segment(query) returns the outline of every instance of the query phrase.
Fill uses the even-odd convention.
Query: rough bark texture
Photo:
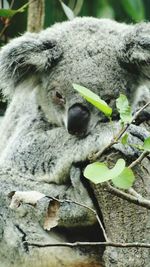
[[[107,186],[101,186],[97,185],[99,186],[95,186],[95,193],[97,197],[103,216],[105,227],[108,237],[111,241],[118,242],[141,242],[150,243],[150,211],[145,208],[132,204],[127,201],[115,196],[108,192]],[[122,248],[106,247],[104,255],[105,267],[118,267],[122,266],[127,267],[141,267],[139,266],[149,267],[150,265],[149,258],[150,260],[150,250],[146,248]],[[134,188],[139,193],[143,196],[148,199],[150,198],[150,162],[146,157],[140,165],[136,166],[134,170],[136,174],[136,180]],[[113,152],[107,156],[108,162],[115,162],[120,155]]]
[[[34,0],[29,0],[28,18],[27,29],[30,32],[38,32],[43,29],[44,19],[45,13],[44,8],[45,10],[45,1],[43,0],[38,0],[32,1]]]

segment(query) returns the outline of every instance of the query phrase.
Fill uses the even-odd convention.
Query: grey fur
[[[1,88],[5,96],[10,102],[0,129],[0,166],[1,170],[11,169],[11,173],[14,173],[14,186],[12,190],[23,188],[25,190],[39,190],[43,193],[64,198],[69,198],[81,202],[93,208],[94,204],[90,198],[87,190],[80,179],[81,171],[77,164],[85,161],[90,153],[102,148],[109,143],[115,133],[119,128],[118,123],[114,123],[114,130],[109,123],[104,123],[104,117],[92,106],[85,101],[73,88],[72,83],[83,85],[92,90],[99,95],[114,108],[116,99],[120,92],[126,94],[133,104],[134,97],[137,93],[139,86],[148,82],[150,39],[150,23],[142,23],[135,26],[118,23],[110,20],[89,18],[77,18],[70,22],[59,23],[48,29],[38,34],[27,33],[20,37],[15,39],[0,50],[0,74]],[[91,118],[88,130],[88,135],[82,139],[69,135],[66,128],[67,124],[68,109],[77,103],[87,106],[91,113]],[[95,218],[89,211],[71,207],[67,204],[62,207],[59,225],[67,226],[90,225],[95,224]],[[63,105],[58,105],[54,100],[54,95],[57,90],[65,100]],[[17,173],[27,179],[24,185],[21,180],[17,181]],[[134,109],[137,109],[137,100],[134,100]],[[149,89],[147,95],[145,102],[149,96]]]

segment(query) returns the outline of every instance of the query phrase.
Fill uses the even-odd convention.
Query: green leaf
[[[0,17],[3,17],[10,18],[17,14],[17,13],[21,13],[25,11],[26,7],[30,4],[28,3],[27,3],[20,8],[16,10],[10,9],[0,9]]]
[[[121,2],[125,10],[131,18],[135,21],[140,21],[145,19],[145,15],[144,4],[142,0],[121,0]]]
[[[135,177],[133,171],[129,168],[125,167],[125,168],[120,175],[112,179],[113,184],[117,187],[123,189],[127,189],[131,187],[132,186],[135,179]]]
[[[108,5],[107,5],[103,7],[98,11],[98,13],[97,17],[104,18],[109,18],[113,19],[115,16],[115,15],[114,11],[112,7]]]
[[[68,7],[72,10],[73,10],[75,6],[76,0],[69,0]]]
[[[69,20],[73,20],[75,17],[74,13],[73,12],[67,5],[63,3],[64,2],[60,0],[61,5],[64,11],[64,12]]]
[[[122,123],[127,124],[125,123],[130,123],[132,121],[132,117],[131,108],[129,104],[128,100],[126,96],[122,94],[120,94],[119,98],[116,99],[116,106],[118,110],[118,111],[120,114],[120,118]]]
[[[125,167],[125,161],[123,159],[119,159],[116,163],[114,167],[111,169],[110,169],[103,163],[96,162],[88,165],[85,169],[84,172],[84,176],[88,179],[92,181],[92,182],[96,184],[104,182],[114,178],[120,175],[124,169]]]
[[[19,11],[20,13],[24,12],[29,5],[29,2],[23,5],[23,6],[16,10],[18,14]]]
[[[85,0],[77,0],[76,7],[75,5],[74,11],[73,11],[76,16],[79,14],[82,8],[84,1]]]
[[[112,110],[107,104],[104,100],[103,100],[97,95],[85,87],[81,86],[77,84],[73,84],[74,89],[77,91],[89,102],[101,111],[107,116],[111,116],[112,112]]]
[[[17,12],[17,10],[5,9],[0,9],[0,17],[4,17],[9,18],[13,17]]]
[[[144,145],[143,146],[144,150],[149,151],[150,153],[150,137],[146,138],[144,141]]]
[[[121,138],[121,142],[124,146],[125,145],[129,142],[127,142],[128,140],[128,134],[127,133]]]

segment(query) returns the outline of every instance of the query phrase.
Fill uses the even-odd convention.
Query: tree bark
[[[109,190],[105,184],[94,186],[95,194],[97,198],[103,217],[105,227],[109,240],[116,242],[126,243],[129,242],[137,242],[150,243],[150,234],[149,230],[150,226],[150,211],[145,208],[131,203],[116,196],[109,192]],[[105,263],[105,267],[118,267],[122,266],[127,267],[142,267],[140,266],[149,267],[150,265],[149,261],[150,257],[150,250],[147,248],[122,248],[106,247],[103,258]],[[150,162],[148,158],[145,158],[141,163],[141,164],[135,167],[134,171],[136,175],[136,179],[134,187],[135,190],[147,199],[150,199]],[[116,162],[117,158],[122,157],[123,156],[113,151],[107,157],[107,162]],[[129,161],[128,157],[126,160]],[[106,161],[106,155],[105,158]]]
[[[43,29],[44,24],[45,12],[45,0],[29,0],[28,17],[27,27],[27,31],[32,32],[38,32]]]

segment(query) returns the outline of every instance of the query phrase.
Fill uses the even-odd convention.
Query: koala
[[[146,97],[142,97],[144,103],[150,99],[149,82],[149,71],[150,23],[142,23],[134,25],[128,25],[107,19],[85,18],[77,18],[72,21],[59,23],[39,33],[27,33],[13,40],[0,50],[0,86],[4,96],[9,102],[7,110],[1,124],[0,135],[1,140],[0,147],[0,168],[2,173],[11,171],[10,180],[14,181],[11,189],[15,191],[20,189],[29,190],[38,190],[42,193],[63,199],[71,199],[84,204],[91,208],[95,208],[94,197],[91,192],[81,173],[87,162],[88,156],[92,153],[104,148],[111,140],[119,128],[117,112],[115,106],[115,101],[121,92],[127,95],[135,111],[138,107],[138,102],[143,92],[139,88],[144,85],[146,86]],[[90,211],[71,204],[66,203],[61,208],[58,226],[67,229],[95,225],[96,221],[95,217]],[[114,129],[112,126],[100,111],[83,99],[73,88],[73,83],[82,85],[90,89],[108,103],[113,109]],[[90,266],[100,266],[99,259],[97,264],[92,262]],[[149,119],[149,109],[147,109],[145,117]],[[55,266],[62,266],[58,260]],[[69,262],[68,266],[74,266]]]

